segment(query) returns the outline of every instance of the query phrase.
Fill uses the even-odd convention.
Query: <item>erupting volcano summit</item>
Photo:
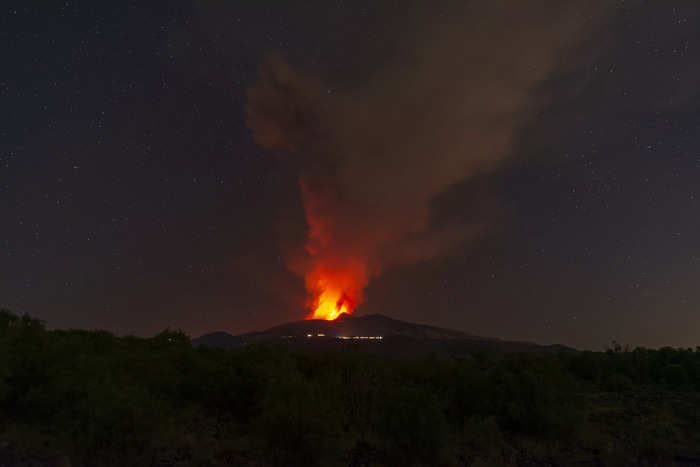
[[[313,319],[334,320],[343,314],[352,314],[355,304],[354,302],[346,293],[328,289],[322,292],[318,297],[316,301],[315,307],[306,319]]]

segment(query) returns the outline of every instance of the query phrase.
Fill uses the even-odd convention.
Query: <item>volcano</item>
[[[403,321],[379,314],[360,316],[343,314],[334,320],[312,319],[281,324],[262,331],[234,335],[223,332],[209,333],[192,340],[193,345],[221,348],[235,348],[253,344],[273,343],[286,345],[295,349],[318,351],[331,350],[348,346],[357,346],[374,353],[384,354],[399,357],[407,357],[431,353],[450,356],[458,356],[478,352],[526,352],[575,350],[561,345],[543,345],[527,342],[509,341],[469,334],[461,331]]]

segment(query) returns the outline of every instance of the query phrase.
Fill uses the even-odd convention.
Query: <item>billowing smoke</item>
[[[486,0],[467,2],[433,15],[415,35],[403,38],[402,50],[367,77],[366,81],[349,90],[334,93],[319,79],[294,68],[278,55],[271,56],[262,64],[258,81],[248,92],[247,122],[258,144],[264,148],[285,150],[299,159],[300,187],[309,229],[306,261],[289,263],[292,268],[304,277],[317,306],[320,294],[330,288],[352,301],[362,302],[365,285],[389,265],[435,257],[481,231],[481,225],[458,225],[436,228],[430,224],[430,201],[454,185],[497,168],[510,156],[514,138],[543,103],[536,90],[565,64],[575,63],[574,56],[603,13],[601,5],[589,0],[573,1],[551,0],[517,1]],[[406,24],[422,24],[413,17]]]

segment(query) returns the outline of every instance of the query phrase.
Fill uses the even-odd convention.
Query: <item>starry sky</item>
[[[4,2],[0,12],[0,44],[3,62],[0,81],[0,306],[39,317],[55,328],[103,328],[121,334],[149,335],[171,326],[195,335],[214,330],[249,331],[304,317],[305,283],[285,265],[285,247],[303,242],[305,225],[294,159],[257,146],[246,123],[246,91],[256,81],[260,64],[271,50],[324,77],[332,94],[371,79],[373,72],[401,51],[412,26],[440,18],[442,2],[431,2],[432,12],[402,23],[406,2],[386,1],[231,2],[174,0],[146,2]],[[443,256],[391,267],[370,284],[358,313],[378,313],[494,337],[600,349],[613,340],[634,346],[694,346],[700,343],[700,209],[700,7],[693,1],[659,1],[618,1],[594,29],[574,65],[549,75],[537,88],[545,104],[533,110],[515,136],[507,162],[480,178],[449,188],[432,206],[444,216],[471,216],[489,200],[490,233]],[[454,43],[452,53],[459,57],[462,44]]]

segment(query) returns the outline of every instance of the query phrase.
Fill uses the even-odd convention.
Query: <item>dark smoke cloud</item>
[[[430,1],[431,11],[412,7],[403,32],[400,50],[360,83],[337,92],[322,80],[291,66],[279,55],[270,56],[261,66],[259,81],[248,92],[247,122],[258,144],[265,148],[286,150],[298,158],[303,199],[312,231],[311,246],[313,254],[341,264],[345,258],[361,258],[366,267],[365,282],[389,265],[434,257],[483,231],[484,225],[474,224],[433,227],[430,221],[430,201],[454,185],[486,174],[502,165],[510,157],[514,139],[536,110],[545,104],[536,92],[542,83],[567,66],[577,65],[579,50],[609,12],[603,1],[508,1],[486,0],[466,2],[444,9]],[[296,270],[308,269],[308,265],[294,265]]]

